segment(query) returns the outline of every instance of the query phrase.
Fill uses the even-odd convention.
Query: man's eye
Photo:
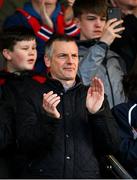
[[[62,54],[57,57],[62,58],[66,58],[68,56],[64,54]]]
[[[79,56],[77,55],[72,55],[72,58],[77,58]]]

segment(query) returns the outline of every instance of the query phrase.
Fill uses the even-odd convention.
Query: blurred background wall
[[[28,0],[0,0],[0,28],[2,24],[2,23],[6,17],[14,12],[16,8],[21,7],[23,6],[25,2],[30,1]],[[61,0],[59,1],[63,2],[66,0]]]
[[[2,24],[2,23],[6,17],[14,12],[17,7],[22,7],[24,3],[25,2],[28,0],[0,0],[0,28]]]

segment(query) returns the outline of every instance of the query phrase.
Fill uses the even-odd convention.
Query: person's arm
[[[107,51],[109,47],[106,43],[102,42],[98,41],[100,42],[98,42],[94,45],[92,45],[89,49],[85,49],[85,53],[82,58],[79,64],[78,74],[82,80],[82,81],[85,85],[89,85],[92,77],[94,77],[96,74],[99,66],[100,66],[104,59],[106,55]],[[79,51],[84,51],[80,48],[79,46]]]
[[[77,25],[74,20],[74,16],[73,9],[72,7],[75,1],[76,0],[66,0],[66,4],[67,5],[63,6],[62,7],[64,22],[65,34],[69,36],[78,36],[80,33],[80,29]]]
[[[70,24],[68,23],[71,22],[74,18],[73,7],[73,3],[74,5],[75,0],[66,0],[66,3],[64,15],[64,19],[66,24]]]
[[[104,100],[104,87],[102,81],[98,78],[94,78],[92,81],[92,86],[88,89],[86,102],[86,106],[88,110],[89,114],[89,123],[91,124],[92,130],[94,137],[93,142],[94,140],[95,146],[101,154],[108,154],[117,152],[119,143],[120,141],[120,137],[117,130],[118,127],[114,118],[112,115],[107,101],[106,98]]]
[[[66,35],[74,37],[78,36],[80,33],[80,29],[77,25],[74,20],[72,20],[66,23],[64,23],[65,33]]]
[[[32,16],[28,13],[22,9],[18,8],[20,9],[17,9],[14,15],[10,16],[4,21],[3,28],[6,28],[14,26],[20,26],[30,28],[32,28],[36,36],[37,37],[43,40],[44,41],[48,41],[50,39],[54,32],[53,28],[51,28],[46,24],[41,24],[39,21],[39,20]]]
[[[106,96],[105,95],[104,101],[102,107],[98,112],[94,114],[90,114],[89,116],[90,122],[92,129],[93,134],[94,136],[93,140],[95,145],[95,147],[98,153],[104,155],[111,154],[115,154],[118,152],[120,143],[121,142],[121,138],[119,134],[119,128],[115,119],[111,112]]]
[[[52,29],[54,28],[54,26],[51,18],[49,13],[48,12],[47,7],[46,9],[45,2],[43,1],[41,1],[40,14],[43,24],[44,25],[46,25]]]

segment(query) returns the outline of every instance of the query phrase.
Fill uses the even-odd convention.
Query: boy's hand
[[[121,26],[122,27],[117,27],[117,26],[122,24],[123,22],[123,20],[116,21],[118,20],[115,18],[112,19],[108,20],[104,28],[102,35],[100,39],[100,41],[104,42],[109,45],[111,45],[115,38],[121,38],[121,34],[120,36],[119,32],[122,32],[125,28]]]

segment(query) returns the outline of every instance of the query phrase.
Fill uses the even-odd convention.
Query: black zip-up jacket
[[[112,116],[106,99],[104,100],[104,104],[99,112],[95,114],[88,113],[86,106],[87,87],[81,84],[78,79],[74,87],[65,92],[65,91],[62,85],[59,81],[49,79],[43,84],[38,84],[34,82],[32,89],[26,91],[25,96],[18,101],[17,120],[17,137],[21,153],[25,155],[27,158],[26,166],[22,170],[21,178],[47,178],[51,179],[66,178],[81,178],[85,179],[92,178],[101,178],[98,159],[97,158],[98,154],[116,153],[119,142],[119,138],[117,134],[117,125]],[[61,97],[61,101],[57,107],[61,115],[61,119],[56,119],[49,116],[42,107],[43,93],[46,93],[52,90]]]
[[[13,165],[14,164],[10,165],[16,159],[12,160],[10,159],[13,158],[16,153],[17,148],[16,147],[16,123],[15,119],[16,109],[16,99],[18,99],[18,96],[23,95],[25,87],[25,86],[28,87],[29,81],[30,80],[37,78],[38,80],[38,74],[37,74],[33,71],[26,71],[18,73],[10,73],[6,71],[0,71],[0,178],[14,178]]]
[[[16,104],[16,97],[21,93],[23,93],[24,86],[27,85],[23,82],[27,79],[25,77],[29,78],[28,77],[28,72],[25,74],[24,72],[22,75],[18,75],[13,73],[11,73],[4,71],[0,71],[0,110],[1,114],[0,123],[0,150],[3,151],[4,154],[7,146],[7,145],[12,144],[13,140],[13,132],[15,128],[15,123],[14,118],[15,120]]]

